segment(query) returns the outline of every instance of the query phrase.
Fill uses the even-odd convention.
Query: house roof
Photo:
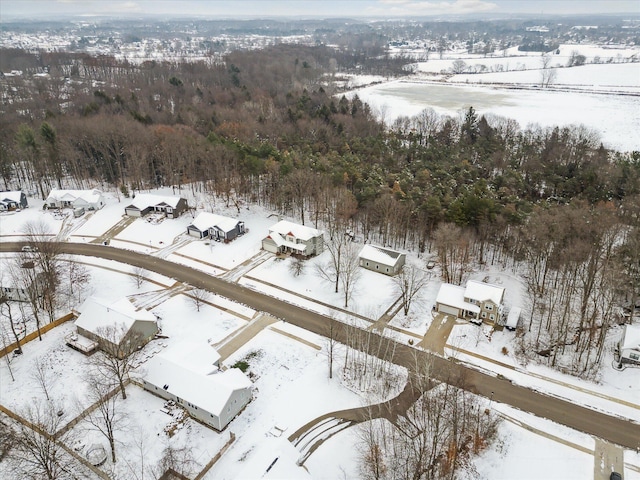
[[[278,247],[285,246],[303,253],[306,251],[307,245],[303,243],[298,244],[287,240],[280,234],[272,231],[267,237],[274,241],[274,242]]]
[[[182,197],[178,196],[162,195],[140,193],[135,196],[131,204],[124,208],[134,207],[135,208],[141,210],[151,206],[157,206],[163,204],[165,204],[175,209]]]
[[[144,380],[159,388],[167,387],[167,391],[180,398],[210,413],[220,417],[232,394],[236,391],[250,388],[252,384],[248,377],[243,374],[238,368],[229,368],[223,372],[217,371],[211,374],[205,374],[194,370],[187,364],[169,359],[160,353],[147,362],[146,367],[147,373]]]
[[[207,212],[200,212],[194,220],[191,225],[198,229],[200,232],[212,227],[216,227],[225,232],[228,232],[236,228],[236,227],[240,221],[236,219]]]
[[[90,190],[66,190],[52,189],[49,194],[46,201],[54,200],[55,201],[68,201],[72,202],[77,199],[81,199],[88,203],[95,203],[99,201],[102,195],[101,191],[96,189]]]
[[[469,303],[465,301],[465,288],[463,287],[447,283],[443,283],[440,288],[436,299],[436,303],[446,305],[476,313],[480,312],[479,306]]]
[[[315,237],[322,236],[323,232],[316,229],[284,220],[283,220],[270,227],[269,232],[275,232],[284,237],[288,235],[293,235],[294,237],[305,241]]]
[[[629,325],[625,325],[625,329],[623,335],[621,343],[621,348],[626,349],[631,349],[640,350],[640,325],[631,325],[627,324]]]
[[[359,253],[360,258],[368,260],[385,265],[391,266],[395,266],[403,255],[401,252],[373,245],[365,245]]]
[[[150,312],[144,309],[137,309],[127,298],[123,298],[115,302],[111,302],[94,297],[90,297],[79,307],[80,315],[75,322],[75,325],[99,336],[103,328],[125,326],[122,329],[118,328],[116,332],[117,336],[113,340],[121,341],[136,321],[156,321],[155,316]]]
[[[467,283],[464,296],[468,298],[479,301],[485,301],[490,300],[497,305],[501,305],[505,289],[497,286],[486,283],[470,280]]]
[[[0,200],[5,201],[5,200],[20,203],[21,199],[22,191],[2,191],[4,192],[0,192]]]
[[[166,359],[178,364],[196,373],[203,375],[207,375],[214,373],[218,370],[217,364],[221,357],[218,351],[212,346],[206,342],[202,341],[198,342],[192,341],[183,341],[162,351],[162,356]]]

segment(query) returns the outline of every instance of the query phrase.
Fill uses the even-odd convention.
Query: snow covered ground
[[[404,79],[381,82],[378,77],[369,87],[359,87],[349,93],[370,104],[375,112],[388,124],[401,115],[413,116],[429,106],[442,115],[457,116],[472,105],[479,114],[490,114],[515,119],[524,128],[531,125],[549,126],[582,125],[598,133],[605,146],[624,151],[640,149],[640,140],[637,134],[640,128],[640,48],[618,48],[589,45],[561,45],[558,54],[551,53],[549,66],[555,73],[555,78],[547,88],[541,88],[542,72],[541,53],[524,53],[511,48],[505,56],[495,55],[488,57],[463,53],[449,54],[444,59],[433,59],[415,64],[415,75]],[[584,65],[570,68],[565,66],[574,50],[587,58]],[[463,61],[472,73],[452,74],[454,61]],[[362,82],[352,79],[351,84],[356,85]]]
[[[369,395],[342,381],[338,360],[333,379],[329,380],[325,339],[290,325],[277,321],[224,361],[226,366],[247,358],[254,381],[254,399],[221,435],[188,420],[178,434],[169,439],[162,431],[173,419],[160,410],[165,403],[131,384],[129,399],[121,403],[129,414],[131,435],[119,435],[122,463],[104,467],[126,477],[129,468],[139,471],[140,448],[145,447],[149,466],[158,460],[165,445],[192,444],[199,469],[219,450],[233,432],[237,439],[204,478],[312,478],[316,479],[357,478],[357,429],[349,428],[328,439],[305,462],[306,470],[296,465],[300,454],[287,439],[297,428],[325,413],[370,403]],[[391,278],[364,269],[348,308],[343,309],[344,298],[318,277],[313,264],[326,261],[326,253],[309,261],[302,274],[295,279],[289,271],[290,259],[276,260],[273,256],[260,254],[260,241],[276,218],[256,206],[243,206],[240,215],[219,205],[218,213],[242,218],[251,231],[230,244],[203,242],[184,235],[192,216],[152,223],[137,218],[111,241],[111,245],[145,251],[219,275],[228,275],[237,269],[244,274],[234,280],[260,291],[367,327],[384,314],[396,301]],[[158,314],[165,339],[152,341],[144,350],[144,359],[180,342],[221,342],[248,323],[258,313],[249,308],[212,295],[198,313],[183,289],[171,295],[175,280],[146,272],[147,280],[138,288],[132,279],[130,266],[93,258],[81,258],[91,272],[91,284],[86,292],[112,301],[128,295],[137,305],[145,306]],[[640,370],[615,371],[609,367],[610,349],[599,384],[588,383],[535,365],[519,366],[512,355],[514,334],[506,331],[490,334],[475,326],[460,323],[449,338],[450,354],[479,368],[513,377],[514,381],[556,395],[574,399],[593,408],[637,419]],[[501,425],[498,445],[473,462],[476,472],[467,478],[590,478],[595,463],[592,438],[494,403],[492,407],[510,417]],[[80,380],[87,358],[63,345],[64,335],[73,329],[69,322],[44,335],[42,342],[35,340],[24,346],[24,354],[12,362],[13,382],[4,359],[0,364],[0,404],[18,411],[24,403],[44,396],[29,372],[37,357],[48,358],[54,381],[50,393],[62,402],[65,414],[71,417],[78,404],[86,406],[86,392]],[[107,207],[81,219],[55,218],[52,213],[42,211],[37,200],[30,199],[32,207],[13,214],[0,216],[0,240],[19,239],[25,222],[43,218],[55,233],[63,231],[70,241],[87,242],[102,235],[122,219],[125,200],[107,192]],[[404,340],[425,335],[432,319],[431,309],[440,284],[437,265],[429,282],[406,319],[401,311],[392,319],[386,333]],[[506,286],[506,306],[526,306],[524,288],[513,273],[495,268],[475,271],[470,277]],[[626,451],[626,478],[640,478],[640,458],[633,452]],[[82,430],[86,445],[100,438]],[[552,438],[532,432],[523,425],[553,434]],[[425,261],[410,253],[408,261],[421,265]],[[205,204],[201,199],[189,197],[190,204]],[[614,329],[611,333],[611,344],[619,333]],[[140,364],[137,375],[144,373],[144,363]],[[607,397],[618,398],[627,403],[616,402]],[[12,255],[2,255],[3,262]]]

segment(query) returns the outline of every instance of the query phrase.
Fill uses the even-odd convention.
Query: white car
[[[26,245],[21,248],[22,252],[36,252],[37,250],[37,248],[29,245]]]

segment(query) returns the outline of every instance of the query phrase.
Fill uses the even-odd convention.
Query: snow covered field
[[[131,398],[123,402],[129,415],[131,435],[119,435],[122,463],[104,467],[126,477],[129,468],[139,472],[140,438],[146,439],[148,466],[157,461],[168,442],[178,447],[186,443],[192,444],[199,469],[219,450],[233,432],[237,439],[207,474],[206,479],[279,478],[357,478],[357,429],[352,427],[328,439],[305,462],[306,470],[295,465],[300,454],[287,439],[299,427],[323,414],[342,409],[358,407],[371,401],[368,395],[345,383],[339,374],[341,359],[335,365],[334,379],[329,380],[325,339],[288,324],[276,321],[223,362],[228,366],[247,358],[254,381],[254,399],[221,435],[188,420],[178,434],[170,439],[161,431],[173,419],[161,411],[164,402],[132,385],[127,388]],[[219,275],[242,272],[236,281],[261,291],[339,318],[349,318],[368,327],[396,302],[391,278],[364,269],[348,308],[343,311],[344,298],[318,277],[312,264],[327,260],[321,255],[308,262],[301,276],[294,278],[289,270],[290,259],[277,260],[260,252],[260,241],[277,218],[255,206],[243,206],[240,217],[251,231],[229,244],[203,242],[185,235],[191,216],[154,223],[137,218],[111,241],[111,246],[145,251]],[[92,276],[87,292],[113,301],[128,295],[137,305],[146,306],[161,318],[162,333],[170,338],[152,341],[144,350],[146,358],[181,342],[219,343],[248,323],[258,312],[213,295],[198,313],[183,290],[169,294],[175,280],[146,272],[147,280],[138,288],[133,281],[130,266],[93,258],[82,258]],[[607,354],[599,386],[530,364],[525,369],[512,358],[514,334],[506,331],[491,334],[475,326],[461,324],[455,327],[449,339],[450,354],[481,369],[512,376],[516,382],[556,395],[574,399],[590,407],[637,419],[640,371],[632,368],[619,373],[610,367],[611,350]],[[495,403],[491,407],[510,417],[501,424],[498,445],[473,462],[476,472],[466,478],[590,478],[594,469],[593,438]],[[49,359],[53,378],[52,395],[62,400],[64,413],[71,418],[78,402],[86,407],[85,391],[81,378],[87,358],[63,345],[64,335],[73,329],[69,322],[44,335],[42,343],[35,340],[24,346],[24,354],[11,364],[16,381],[12,381],[4,358],[0,365],[0,404],[15,409],[44,395],[28,372],[38,356]],[[13,214],[0,216],[0,240],[19,239],[26,221],[44,219],[55,233],[62,232],[70,241],[87,242],[103,234],[121,220],[126,200],[107,193],[107,207],[88,216],[56,218],[52,213],[40,210],[41,203],[30,198],[31,208]],[[437,267],[407,319],[400,311],[389,323],[401,332],[385,329],[385,333],[406,339],[425,335],[432,319],[431,309],[440,284]],[[506,306],[526,306],[526,295],[513,273],[497,269],[472,272],[472,278],[506,286]],[[640,479],[640,457],[627,450],[625,478]],[[220,208],[216,213],[237,217],[237,210]],[[100,438],[84,431],[85,446]],[[409,253],[408,262],[420,263],[424,261]],[[202,200],[189,196],[189,204],[203,204]],[[610,345],[620,332],[612,330]],[[9,473],[0,471],[2,478],[12,478]],[[135,375],[144,373],[143,362]],[[619,398],[624,404],[604,397]],[[12,255],[2,255],[2,262]]]
[[[624,151],[640,149],[640,85],[640,48],[608,48],[591,45],[561,45],[559,54],[550,54],[550,66],[556,74],[548,88],[541,88],[542,71],[541,54],[532,52],[528,54],[511,49],[503,56],[483,57],[479,55],[450,54],[445,58],[416,63],[414,75],[405,79],[380,82],[378,78],[375,85],[351,90],[350,95],[356,94],[373,108],[388,125],[400,115],[413,116],[429,106],[442,115],[456,116],[471,106],[480,114],[489,114],[516,119],[523,129],[531,125],[546,127],[582,124],[598,133],[605,146]],[[573,50],[586,57],[585,65],[570,68],[565,67]],[[483,73],[452,73],[454,61],[463,61],[468,69]],[[351,79],[353,86],[360,83]]]

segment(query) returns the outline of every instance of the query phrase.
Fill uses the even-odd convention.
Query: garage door
[[[438,307],[438,311],[442,313],[453,315],[457,317],[459,312],[457,308],[441,304],[439,304]]]

